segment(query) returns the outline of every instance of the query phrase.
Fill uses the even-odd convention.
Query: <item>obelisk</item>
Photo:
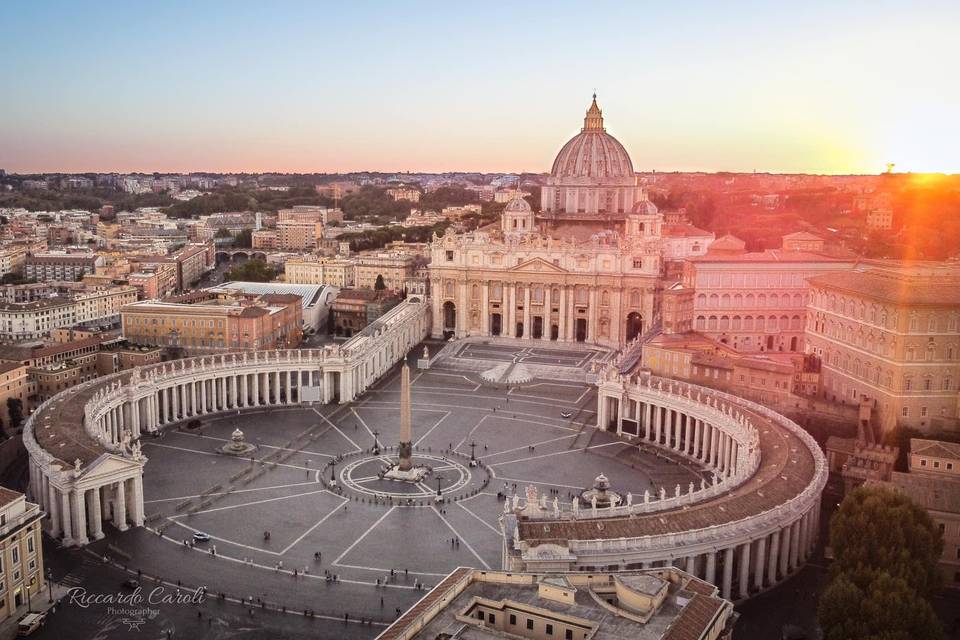
[[[411,412],[410,370],[406,360],[402,366],[401,377],[400,420],[400,438],[398,454],[398,471],[409,471],[412,467],[412,437]]]

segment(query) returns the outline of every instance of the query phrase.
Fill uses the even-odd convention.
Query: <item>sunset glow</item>
[[[558,146],[556,134],[576,122],[584,101],[596,87],[611,120],[612,131],[632,153],[637,170],[711,170],[846,173],[883,171],[888,162],[903,172],[958,172],[960,88],[941,67],[953,57],[960,9],[956,3],[822,3],[801,7],[696,3],[666,7],[639,3],[575,5],[537,2],[479,19],[475,9],[440,3],[329,5],[314,3],[188,3],[134,4],[106,2],[83,8],[67,3],[20,3],[7,7],[0,28],[0,54],[7,63],[0,72],[5,94],[0,104],[0,166],[10,171],[287,171],[411,170],[545,171]]]

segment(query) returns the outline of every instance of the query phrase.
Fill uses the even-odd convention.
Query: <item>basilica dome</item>
[[[522,213],[531,212],[532,208],[520,192],[517,192],[513,198],[507,203],[504,209],[505,212],[511,212]]]
[[[592,103],[586,114],[581,132],[568,141],[559,152],[552,166],[551,175],[555,178],[590,178],[594,179],[615,178],[634,178],[634,170],[628,153],[618,140],[606,132],[603,123],[602,111],[598,107],[595,94]]]

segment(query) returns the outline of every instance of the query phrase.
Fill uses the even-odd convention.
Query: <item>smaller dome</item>
[[[658,213],[658,209],[654,203],[649,200],[645,199],[635,203],[632,209],[632,213],[650,215]]]
[[[511,199],[505,207],[504,211],[514,213],[525,213],[532,212],[531,206],[519,192]]]

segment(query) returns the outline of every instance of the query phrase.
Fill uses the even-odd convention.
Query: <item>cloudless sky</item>
[[[199,1],[5,2],[0,13],[0,167],[12,172],[53,171],[548,171],[556,151],[580,126],[594,88],[609,131],[626,146],[637,170],[736,170],[880,173],[888,161],[899,171],[960,171],[960,2],[587,2],[375,2]]]

